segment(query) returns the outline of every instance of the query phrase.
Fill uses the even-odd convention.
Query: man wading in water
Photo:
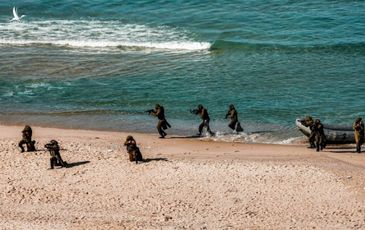
[[[190,110],[191,113],[200,116],[202,120],[202,122],[199,126],[198,131],[199,129],[199,133],[197,135],[201,136],[202,134],[203,128],[206,127],[208,133],[213,136],[214,134],[211,130],[209,125],[210,119],[207,109],[205,109],[200,103],[197,108],[197,109]]]
[[[229,107],[228,111],[225,117],[226,119],[229,118],[231,119],[230,123],[228,125],[231,129],[237,132],[242,132],[243,130],[243,128],[241,126],[239,121],[238,120],[238,114],[234,106],[234,105],[231,104]]]
[[[164,108],[164,107],[156,103],[154,111],[153,109],[146,111],[147,112],[151,115],[156,116],[158,119],[157,128],[159,135],[160,133],[160,138],[166,138],[164,137],[168,134],[163,130],[165,130],[172,127],[171,126],[167,121],[165,117]]]

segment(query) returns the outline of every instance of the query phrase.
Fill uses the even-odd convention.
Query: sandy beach
[[[123,143],[128,133],[79,130],[33,127],[33,137],[37,142],[38,151],[29,153],[20,153],[17,144],[21,137],[22,126],[0,126],[0,187],[1,191],[0,208],[0,229],[365,229],[365,154],[356,154],[353,146],[330,146],[322,152],[318,153],[304,145],[283,145],[224,143],[173,136],[160,140],[157,135],[132,133],[141,149],[146,162],[138,164],[129,161]],[[61,155],[72,167],[49,170],[49,153],[43,149],[43,145],[52,139],[56,139],[62,148]]]

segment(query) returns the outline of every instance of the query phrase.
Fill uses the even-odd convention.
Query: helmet
[[[129,135],[130,136],[127,136],[126,140],[129,141],[130,140],[134,140],[133,136]]]
[[[313,120],[312,116],[309,116],[309,115],[305,117],[305,120],[310,121],[308,120],[312,121]]]
[[[25,125],[25,128],[24,126],[23,132],[26,131],[31,131],[32,130],[30,126],[29,125]]]
[[[55,140],[51,140],[50,143],[54,145],[57,145],[59,143]]]

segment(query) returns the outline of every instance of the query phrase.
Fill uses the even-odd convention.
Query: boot
[[[31,152],[36,151],[35,146],[36,140],[35,142],[34,140],[30,142],[28,152]]]

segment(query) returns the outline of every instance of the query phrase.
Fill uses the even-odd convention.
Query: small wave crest
[[[52,85],[51,84],[42,82],[38,83],[33,83],[28,86],[31,88],[35,88],[33,89],[42,88],[48,88]]]
[[[74,48],[116,48],[123,49],[127,48],[134,49],[155,49],[192,51],[209,50],[211,44],[208,42],[197,41],[194,34],[182,29],[163,26],[152,27],[144,25],[125,24],[119,21],[88,21],[76,20],[72,21],[64,20],[57,20],[55,21],[34,21],[19,23],[0,23],[0,31],[2,31],[2,37],[0,40],[0,45],[31,46],[44,45],[55,46],[64,46]]]
[[[360,42],[336,43],[321,44],[300,42],[288,44],[289,43],[269,43],[261,42],[263,43],[257,42],[238,42],[221,40],[217,40],[211,45],[210,50],[234,50],[238,51],[241,50],[256,51],[261,50],[292,51],[296,52],[299,50],[313,51],[320,50],[344,51],[349,52],[353,51],[356,52],[365,52],[365,42]]]

